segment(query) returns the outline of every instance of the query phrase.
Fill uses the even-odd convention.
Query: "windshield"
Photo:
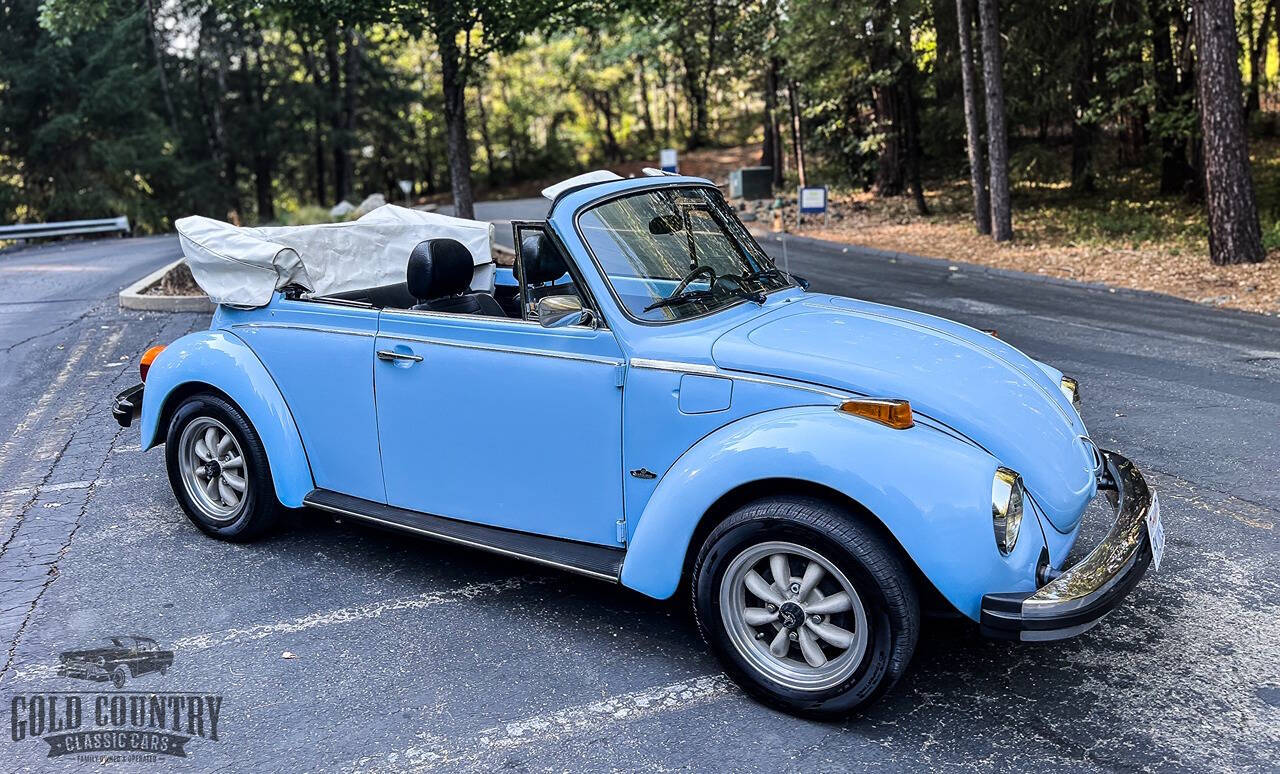
[[[706,187],[672,187],[643,191],[604,202],[581,214],[578,222],[584,240],[599,263],[618,298],[634,318],[655,322],[672,321],[703,315],[745,300],[763,303],[765,293],[788,286],[791,280],[777,268],[740,223],[717,189]]]

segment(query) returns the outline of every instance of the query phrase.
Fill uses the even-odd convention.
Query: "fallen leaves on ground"
[[[1189,245],[1187,237],[1130,245],[1095,239],[1042,241],[1036,238],[1049,229],[1045,222],[1053,218],[1052,211],[1037,213],[1033,222],[1021,224],[1015,209],[1015,241],[998,245],[990,237],[977,234],[967,213],[941,208],[938,214],[919,217],[908,197],[881,199],[861,193],[833,197],[831,218],[809,217],[797,228],[793,200],[783,207],[783,220],[788,231],[810,237],[886,250],[1127,288],[1164,293],[1201,303],[1274,315],[1280,313],[1280,253],[1274,252],[1263,263],[1220,266],[1210,264],[1206,246]],[[769,228],[771,216],[769,201],[751,205],[761,227]]]

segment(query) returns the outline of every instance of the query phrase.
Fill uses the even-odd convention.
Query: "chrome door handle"
[[[402,353],[388,350],[378,350],[376,353],[377,359],[390,362],[395,361],[406,361],[419,362],[423,361],[423,357],[418,355]]]

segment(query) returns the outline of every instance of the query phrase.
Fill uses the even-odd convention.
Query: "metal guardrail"
[[[82,220],[51,223],[41,223],[0,225],[0,240],[16,240],[73,235],[120,232],[127,234],[131,231],[128,217],[121,216],[114,218]]]

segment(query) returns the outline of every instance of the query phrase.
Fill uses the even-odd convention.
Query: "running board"
[[[372,523],[387,528],[414,533],[529,561],[618,583],[625,553],[623,549],[528,533],[426,514],[322,489],[313,489],[304,499],[304,505]]]

